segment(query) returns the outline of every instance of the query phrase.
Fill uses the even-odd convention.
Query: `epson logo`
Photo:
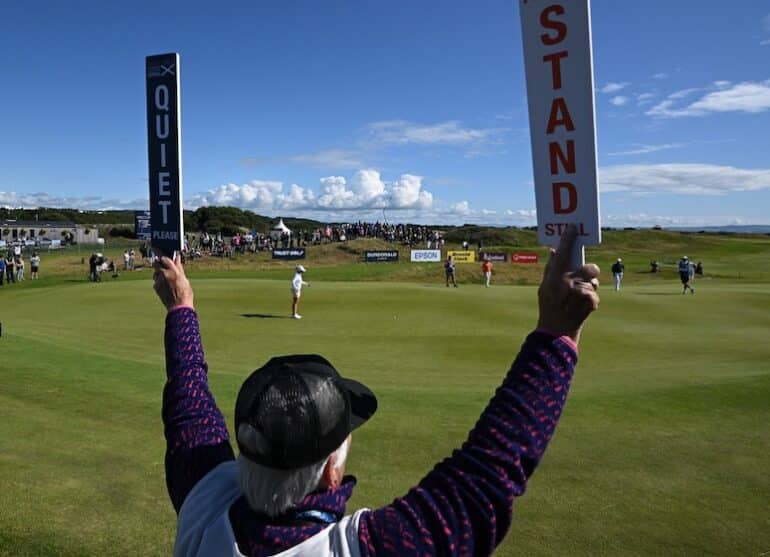
[[[411,250],[411,261],[416,262],[437,262],[441,260],[441,252],[438,250]]]

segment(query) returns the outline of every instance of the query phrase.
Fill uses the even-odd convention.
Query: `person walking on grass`
[[[685,294],[689,288],[691,295],[695,292],[694,288],[689,285],[691,278],[691,264],[687,256],[683,256],[679,261],[678,266],[679,273],[681,281],[683,285],[683,289],[682,294]]]
[[[621,258],[617,258],[616,262],[613,264],[611,269],[613,274],[615,287],[615,291],[620,291],[622,281],[624,272],[624,266],[623,262]]]
[[[538,294],[539,317],[535,330],[527,336],[515,360],[461,447],[430,469],[418,484],[392,503],[375,509],[346,510],[357,479],[344,475],[353,432],[371,418],[377,409],[376,395],[362,383],[342,377],[329,361],[318,355],[275,356],[245,379],[236,398],[233,431],[240,454],[235,458],[226,422],[210,390],[193,291],[180,260],[163,257],[155,263],[154,288],[166,310],[165,333],[166,376],[162,407],[166,443],[165,470],[169,497],[178,516],[174,556],[311,556],[404,557],[422,555],[490,555],[511,529],[513,502],[523,494],[561,418],[577,361],[577,352],[584,321],[598,306],[598,267],[590,264],[571,272],[568,267],[578,230],[570,226],[547,264]]]
[[[490,287],[490,282],[492,274],[493,265],[491,261],[487,259],[482,264],[482,270],[485,281],[485,285],[487,288]]]
[[[446,286],[449,287],[450,280],[455,288],[458,286],[456,282],[456,270],[455,263],[452,258],[452,256],[448,256],[444,264],[445,272]]]
[[[309,286],[311,285],[303,280],[303,275],[307,270],[301,265],[297,265],[295,268],[295,274],[292,280],[291,286],[292,294],[292,318],[296,319],[300,319],[303,317],[298,313],[298,309],[302,288],[304,286]]]

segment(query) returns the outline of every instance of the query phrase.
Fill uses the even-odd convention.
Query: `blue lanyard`
[[[308,521],[326,524],[333,524],[338,522],[338,517],[330,512],[311,509],[309,510],[289,513],[288,517],[295,521]]]

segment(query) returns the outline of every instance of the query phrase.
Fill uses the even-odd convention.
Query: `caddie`
[[[380,509],[346,509],[357,481],[344,473],[351,445],[351,433],[374,415],[378,403],[373,392],[358,381],[342,377],[328,361],[318,355],[298,355],[273,358],[245,379],[237,398],[234,420],[235,441],[240,454],[235,458],[226,424],[209,388],[193,292],[180,261],[163,257],[155,263],[154,288],[166,308],[165,339],[167,376],[162,411],[167,447],[165,462],[167,488],[178,517],[174,556],[363,556],[488,555],[501,543],[511,526],[513,500],[522,495],[552,436],[564,406],[577,360],[577,348],[585,318],[598,307],[598,267],[589,264],[569,273],[569,255],[576,240],[576,228],[570,227],[547,265],[539,292],[539,321],[463,444],[429,471],[414,488]]]

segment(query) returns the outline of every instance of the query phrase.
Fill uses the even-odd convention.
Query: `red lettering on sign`
[[[555,31],[556,35],[549,35],[545,33],[541,34],[541,40],[544,45],[554,45],[563,41],[567,33],[567,27],[565,23],[557,20],[549,19],[549,15],[563,15],[565,11],[563,6],[557,4],[546,7],[540,14],[540,22],[543,27]]]
[[[567,131],[574,131],[575,129],[565,101],[563,98],[560,97],[553,99],[546,132],[548,134],[552,134],[557,126],[565,126]]]
[[[552,191],[554,212],[557,214],[568,214],[574,212],[577,206],[577,191],[574,185],[569,182],[556,182],[552,184]],[[562,192],[566,192],[567,196],[567,205],[565,206],[562,202]]]
[[[560,51],[543,56],[543,62],[551,62],[552,78],[553,88],[556,90],[561,89],[562,85],[561,76],[561,68],[560,59],[568,57],[568,51]]]
[[[550,171],[553,176],[559,173],[558,166],[560,161],[565,174],[566,173],[571,174],[576,172],[575,145],[575,141],[571,139],[566,141],[567,153],[565,154],[558,142],[549,142]]]

